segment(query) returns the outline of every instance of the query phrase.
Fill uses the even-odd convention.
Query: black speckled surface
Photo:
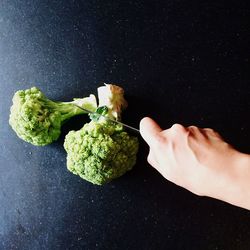
[[[250,7],[243,1],[200,1],[151,1],[151,5],[143,1],[32,1],[2,0],[0,4],[0,230],[0,249],[34,250],[39,249],[158,249],[250,249],[250,212],[212,199],[198,197],[166,181],[146,163],[147,147],[142,141],[138,162],[134,170],[117,180],[102,187],[92,185],[69,173],[66,168],[65,155],[62,145],[65,134],[71,129],[79,129],[87,119],[83,117],[74,118],[70,124],[65,125],[59,141],[47,147],[35,147],[18,139],[7,123],[12,96],[16,90],[28,88],[35,85],[42,89],[50,99],[67,100],[94,92],[102,82],[114,82],[124,87],[130,106],[123,116],[127,123],[136,126],[144,115],[153,116],[165,129],[176,122],[216,128],[227,140],[240,150],[249,153],[250,125],[250,77],[249,62],[250,27],[249,23]]]

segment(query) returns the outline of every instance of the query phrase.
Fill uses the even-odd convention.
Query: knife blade
[[[100,117],[102,117],[107,120],[111,121],[117,124],[124,126],[124,127],[129,129],[135,132],[140,134],[140,130],[134,127],[124,123],[111,118],[104,115],[100,114],[96,112],[91,111],[87,109],[83,108],[82,107],[75,104],[74,105],[76,106],[87,113],[92,114],[94,114]]]

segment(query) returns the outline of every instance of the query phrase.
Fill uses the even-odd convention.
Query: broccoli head
[[[49,144],[58,139],[61,132],[61,126],[70,118],[77,115],[86,113],[75,105],[77,105],[85,108],[89,110],[95,110],[97,105],[94,94],[82,99],[75,99],[71,102],[56,102],[49,100],[37,87],[33,87],[26,90],[20,90],[15,93],[13,99],[13,104],[11,107],[10,111],[9,123],[18,136],[25,141],[38,146],[43,146]]]
[[[77,131],[70,131],[66,136],[64,144],[65,149],[68,153],[67,158],[67,166],[68,170],[86,180],[95,184],[101,185],[106,183],[115,178],[119,177],[128,171],[132,169],[136,162],[136,156],[138,149],[138,140],[135,136],[130,136],[127,132],[123,131],[123,127],[112,122],[108,121],[97,122],[93,121],[84,125],[83,128]]]
[[[84,125],[83,128],[77,131],[70,131],[65,138],[64,147],[67,153],[67,166],[68,170],[86,180],[95,184],[100,185],[107,183],[114,179],[119,177],[128,171],[132,169],[136,162],[136,155],[138,151],[138,138],[129,134],[124,130],[123,126],[114,122],[104,118],[103,115],[107,117],[114,119],[120,120],[122,110],[126,107],[127,103],[123,96],[123,89],[115,85],[107,84],[105,86],[98,89],[99,107],[97,110],[102,116],[98,120],[96,116],[91,115],[92,121],[89,123]]]

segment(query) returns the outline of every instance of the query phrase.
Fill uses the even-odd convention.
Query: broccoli
[[[64,147],[67,153],[67,167],[69,171],[94,184],[101,185],[109,182],[114,179],[119,177],[132,169],[136,162],[136,156],[138,149],[138,138],[130,135],[126,132],[122,126],[102,117],[104,116],[99,117],[95,115],[89,115],[93,120],[89,123],[84,125],[83,128],[77,131],[70,131],[65,138]],[[123,89],[115,85],[107,84],[105,86],[98,88],[99,107],[96,111],[110,118],[120,120],[121,116],[121,111],[128,105],[123,96]]]
[[[91,95],[88,97],[80,99],[75,99],[71,102],[56,102],[49,100],[37,87],[33,87],[26,90],[20,90],[15,93],[13,99],[13,104],[11,107],[10,111],[9,123],[18,136],[25,141],[38,146],[43,146],[49,144],[58,139],[62,125],[70,118],[77,115],[86,113],[75,105],[77,105],[93,111],[95,110],[97,106],[95,96]]]
[[[105,84],[105,86],[102,86],[97,89],[98,93],[99,103],[99,107],[101,107],[105,106],[108,108],[109,112],[109,117],[113,118],[120,121],[121,117],[120,116],[123,109],[127,108],[127,102],[124,98],[124,90],[120,87],[115,85],[109,84]]]

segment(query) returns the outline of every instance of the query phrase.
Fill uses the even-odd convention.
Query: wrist
[[[250,156],[246,154],[241,153],[236,150],[232,155],[232,159],[230,159],[230,163],[228,166],[223,184],[222,192],[219,192],[219,197],[216,197],[219,199],[237,206],[246,208],[250,210]]]

